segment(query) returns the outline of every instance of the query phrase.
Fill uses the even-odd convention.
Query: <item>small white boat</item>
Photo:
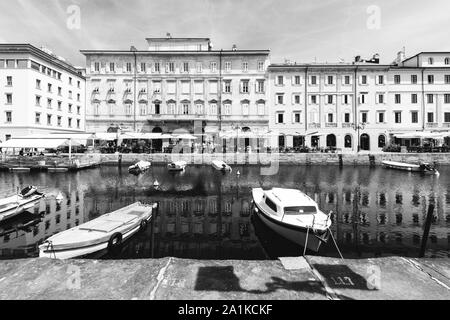
[[[39,246],[39,257],[44,257],[62,259],[66,259],[85,256],[95,253],[97,254],[117,251],[123,242],[138,231],[145,228],[152,215],[153,208],[156,208],[156,204],[151,205],[147,205],[137,202],[110,213],[105,214],[97,218],[75,227],[61,232],[48,238],[44,243]]]
[[[254,209],[264,223],[275,232],[297,244],[316,252],[318,251],[322,243],[326,242],[329,236],[331,223],[330,214],[326,214],[319,210],[317,203],[308,196],[299,190],[291,189],[275,188],[268,190],[264,190],[261,188],[253,188],[252,192]]]
[[[211,164],[214,169],[224,171],[232,171],[232,168],[227,164],[224,161],[220,160],[213,160]]]
[[[414,172],[418,172],[434,174],[440,175],[437,169],[433,166],[428,163],[424,162],[423,162],[419,164],[414,164],[402,162],[390,161],[382,161],[383,166],[389,168],[407,171]]]
[[[168,164],[167,167],[169,171],[183,171],[185,168],[187,164],[187,162],[185,161],[176,161]]]
[[[0,200],[0,221],[5,220],[14,216],[33,207],[39,200],[45,196],[43,193],[38,192],[36,186],[29,186],[21,190],[21,192],[17,194]]]
[[[138,174],[143,172],[149,169],[151,165],[151,163],[147,161],[141,160],[135,164],[128,167],[128,171],[131,173]]]

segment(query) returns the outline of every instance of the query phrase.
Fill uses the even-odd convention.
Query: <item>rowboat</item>
[[[232,168],[227,164],[224,161],[220,160],[213,160],[211,163],[212,167],[217,170],[224,171],[232,171]]]
[[[382,161],[383,166],[389,168],[407,171],[413,172],[417,172],[435,174],[439,175],[439,173],[437,169],[433,166],[428,163],[424,162],[423,162],[419,164],[414,164],[402,162],[390,161]]]
[[[19,193],[0,200],[0,221],[8,219],[22,212],[31,208],[41,199],[45,196],[43,193],[38,192],[36,186],[29,186],[23,189]]]
[[[175,161],[168,164],[167,167],[169,171],[180,171],[184,170],[187,164],[187,162],[185,161]]]
[[[144,172],[150,168],[151,164],[150,162],[142,160],[141,160],[135,164],[128,167],[128,169],[129,173],[138,174]]]
[[[48,238],[44,243],[39,246],[39,257],[44,257],[60,259],[66,259],[85,256],[93,254],[110,253],[117,252],[121,247],[122,242],[129,238],[138,231],[145,229],[147,222],[151,219],[153,209],[156,208],[156,204],[148,205],[137,202],[120,209],[103,215],[97,218],[75,227],[56,234]]]
[[[253,188],[252,191],[254,211],[268,227],[285,238],[299,245],[316,252],[318,251],[322,243],[327,242],[330,232],[331,221],[330,214],[326,214],[319,210],[317,203],[308,196],[299,190],[292,189],[276,188],[265,190],[261,188]]]

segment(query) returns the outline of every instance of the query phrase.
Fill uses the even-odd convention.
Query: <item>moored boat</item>
[[[330,214],[326,214],[319,210],[317,203],[308,196],[299,190],[292,189],[276,188],[265,190],[261,188],[254,188],[252,191],[254,210],[265,224],[274,231],[290,241],[316,252],[318,251],[322,243],[327,242],[330,232],[331,221]]]
[[[141,160],[135,164],[128,167],[128,169],[129,173],[138,174],[144,172],[150,168],[151,164],[150,162],[142,160]]]
[[[212,167],[217,170],[226,171],[232,171],[232,168],[227,164],[224,161],[220,160],[213,160],[211,163]]]
[[[45,196],[43,193],[38,192],[36,186],[27,186],[19,193],[15,195],[10,196],[0,200],[0,221],[10,218],[24,211],[33,207],[39,200]]]
[[[148,205],[137,202],[120,209],[103,215],[97,218],[75,227],[56,234],[48,238],[44,243],[39,246],[39,256],[44,257],[62,259],[67,259],[76,257],[80,257],[96,253],[97,254],[117,251],[123,242],[141,229],[144,229],[151,218],[153,209],[156,208],[156,204]]]
[[[169,171],[180,171],[184,170],[187,164],[187,162],[185,161],[175,161],[168,164],[167,167]]]
[[[417,172],[435,174],[439,174],[438,170],[432,165],[429,165],[431,164],[424,162],[419,163],[421,164],[415,164],[403,162],[391,161],[382,161],[383,166],[394,169],[408,171],[413,172]]]

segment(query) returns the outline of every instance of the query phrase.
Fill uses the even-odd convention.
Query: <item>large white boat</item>
[[[18,214],[31,208],[41,199],[45,196],[43,193],[38,192],[36,186],[29,186],[21,190],[21,192],[17,194],[0,200],[0,221],[8,219]]]
[[[137,202],[110,213],[105,214],[97,218],[75,227],[61,232],[48,238],[44,243],[39,246],[39,256],[44,257],[62,259],[66,259],[85,256],[87,255],[114,252],[118,250],[123,242],[141,229],[144,229],[151,218],[153,209],[156,208],[156,204],[150,205],[143,204]]]
[[[141,160],[135,164],[128,167],[128,170],[130,173],[137,174],[144,172],[150,168],[151,164],[150,162],[142,160]]]
[[[301,191],[293,189],[275,188],[268,190],[263,190],[261,187],[252,189],[254,209],[264,223],[270,228],[279,234],[295,243],[307,248],[313,251],[317,252],[322,244],[327,241],[329,236],[331,223],[330,214],[326,214],[319,210],[317,203]]]
[[[407,171],[416,172],[435,174],[439,175],[439,173],[437,169],[433,166],[428,163],[423,162],[419,164],[414,164],[402,162],[390,161],[382,161],[383,166],[389,168]]]
[[[232,168],[227,164],[224,161],[220,160],[213,160],[211,163],[212,167],[217,170],[224,171],[232,171]]]
[[[183,171],[185,168],[187,164],[187,162],[185,161],[175,161],[168,164],[167,167],[169,171]]]

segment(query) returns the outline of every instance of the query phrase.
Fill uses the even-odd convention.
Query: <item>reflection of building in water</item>
[[[22,230],[0,236],[0,254],[1,258],[14,257],[34,256],[38,254],[38,250],[37,245],[43,242],[43,240],[59,232],[73,227],[85,222],[86,220],[84,213],[84,203],[82,194],[77,191],[65,195],[63,200],[59,205],[54,198],[45,198],[35,205],[36,206],[28,211],[33,212],[37,217],[40,213],[44,213],[40,223],[35,225],[28,229]]]

